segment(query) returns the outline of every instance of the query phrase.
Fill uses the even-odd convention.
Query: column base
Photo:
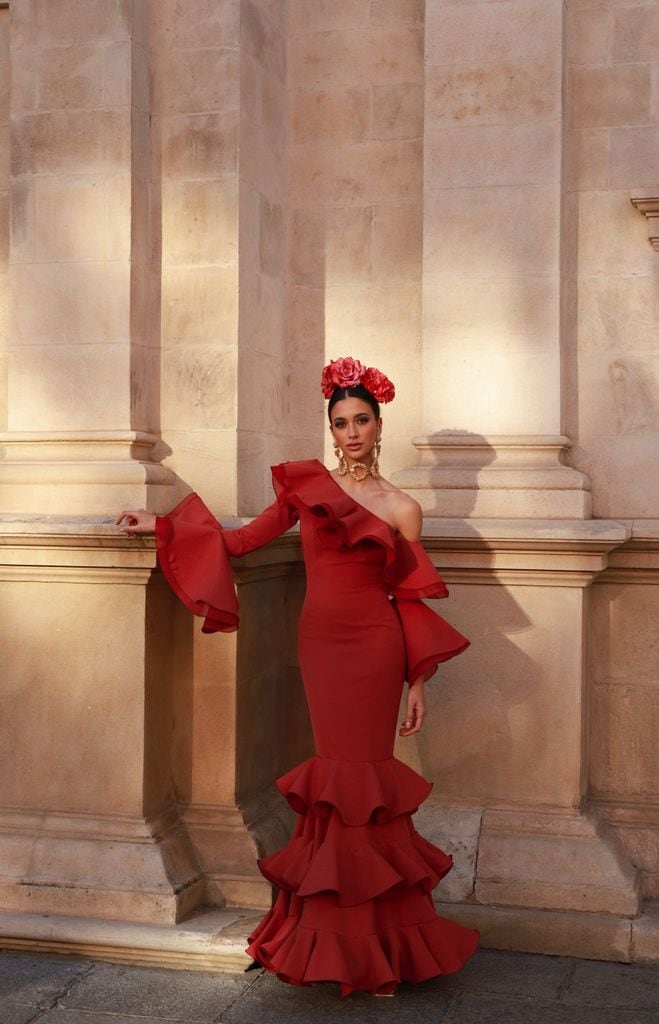
[[[205,898],[205,882],[195,862],[189,840],[175,810],[171,809],[150,820],[101,815],[79,815],[67,813],[22,811],[15,809],[0,809],[0,902],[4,910],[12,912],[172,924],[190,915]]]
[[[0,484],[3,496],[3,512],[12,514],[99,515],[129,507],[148,507],[151,511],[160,512],[171,505],[175,475],[157,460],[169,452],[156,435],[144,432],[143,431],[90,431],[46,433],[13,432],[0,434]]]
[[[591,515],[590,483],[584,474],[565,465],[562,460],[571,443],[565,436],[484,436],[473,434],[438,434],[416,437],[412,442],[420,454],[420,464],[392,473],[391,481],[417,499],[426,515],[449,517],[588,519]]]
[[[212,904],[264,909],[271,905],[272,887],[258,870],[257,858],[275,851],[287,843],[291,833],[294,815],[273,785],[267,792],[261,794],[240,807],[222,806],[189,805],[183,810],[182,818],[191,839],[197,860],[206,880],[208,902]]]

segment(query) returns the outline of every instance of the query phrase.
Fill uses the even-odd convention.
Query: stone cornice
[[[634,196],[630,197],[632,203],[639,211],[645,215],[648,221],[649,235],[649,241],[655,250],[659,252],[659,197],[655,191],[654,195],[648,196]]]

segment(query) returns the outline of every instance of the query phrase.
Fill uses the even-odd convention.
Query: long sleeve
[[[239,608],[234,586],[230,555],[239,556],[261,547],[290,528],[297,520],[297,512],[276,500],[246,526],[225,531],[197,494],[193,493],[184,498],[168,515],[156,517],[156,543],[159,563],[170,585],[183,604],[194,614],[204,618],[202,633],[235,631],[239,624]]]
[[[427,680],[434,674],[439,664],[459,654],[469,646],[470,641],[423,602],[422,598],[444,598],[449,595],[446,586],[428,557],[420,542],[411,542],[397,536],[397,558],[392,570],[390,585],[393,603],[401,624],[406,652],[406,679],[410,685],[420,678]]]

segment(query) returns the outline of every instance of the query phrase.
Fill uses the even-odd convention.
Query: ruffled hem
[[[357,826],[368,822],[379,823],[387,821],[405,812],[413,813],[428,796],[433,784],[395,757],[380,761],[354,762],[312,756],[276,780],[277,787],[296,813],[303,815],[310,811],[322,818],[329,817],[334,807],[346,825]]]
[[[280,894],[276,903],[248,939],[247,952],[265,968],[287,983],[304,986],[317,982],[332,981],[340,983],[342,997],[355,991],[380,992],[393,991],[399,981],[418,983],[437,976],[450,974],[460,970],[478,946],[479,933],[435,914],[410,924],[384,925],[365,935],[342,933],[302,924],[286,894]]]
[[[275,885],[303,897],[329,892],[334,893],[338,907],[352,906],[374,899],[381,899],[414,887],[428,894],[453,867],[452,857],[430,843],[414,830],[408,815],[401,820],[391,823],[399,827],[393,832],[403,838],[390,838],[391,831],[386,824],[348,829],[337,821],[337,827],[326,829],[324,837],[319,839],[316,829],[294,836],[286,847],[258,861],[260,872]]]

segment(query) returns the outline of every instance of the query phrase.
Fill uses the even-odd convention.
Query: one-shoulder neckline
[[[357,506],[366,512],[385,526],[390,530],[393,537],[396,538],[399,532],[386,520],[379,516],[370,509],[364,505],[355,498],[341,486],[326,466],[319,459],[315,460],[322,468],[328,477],[332,482],[336,488]]]

